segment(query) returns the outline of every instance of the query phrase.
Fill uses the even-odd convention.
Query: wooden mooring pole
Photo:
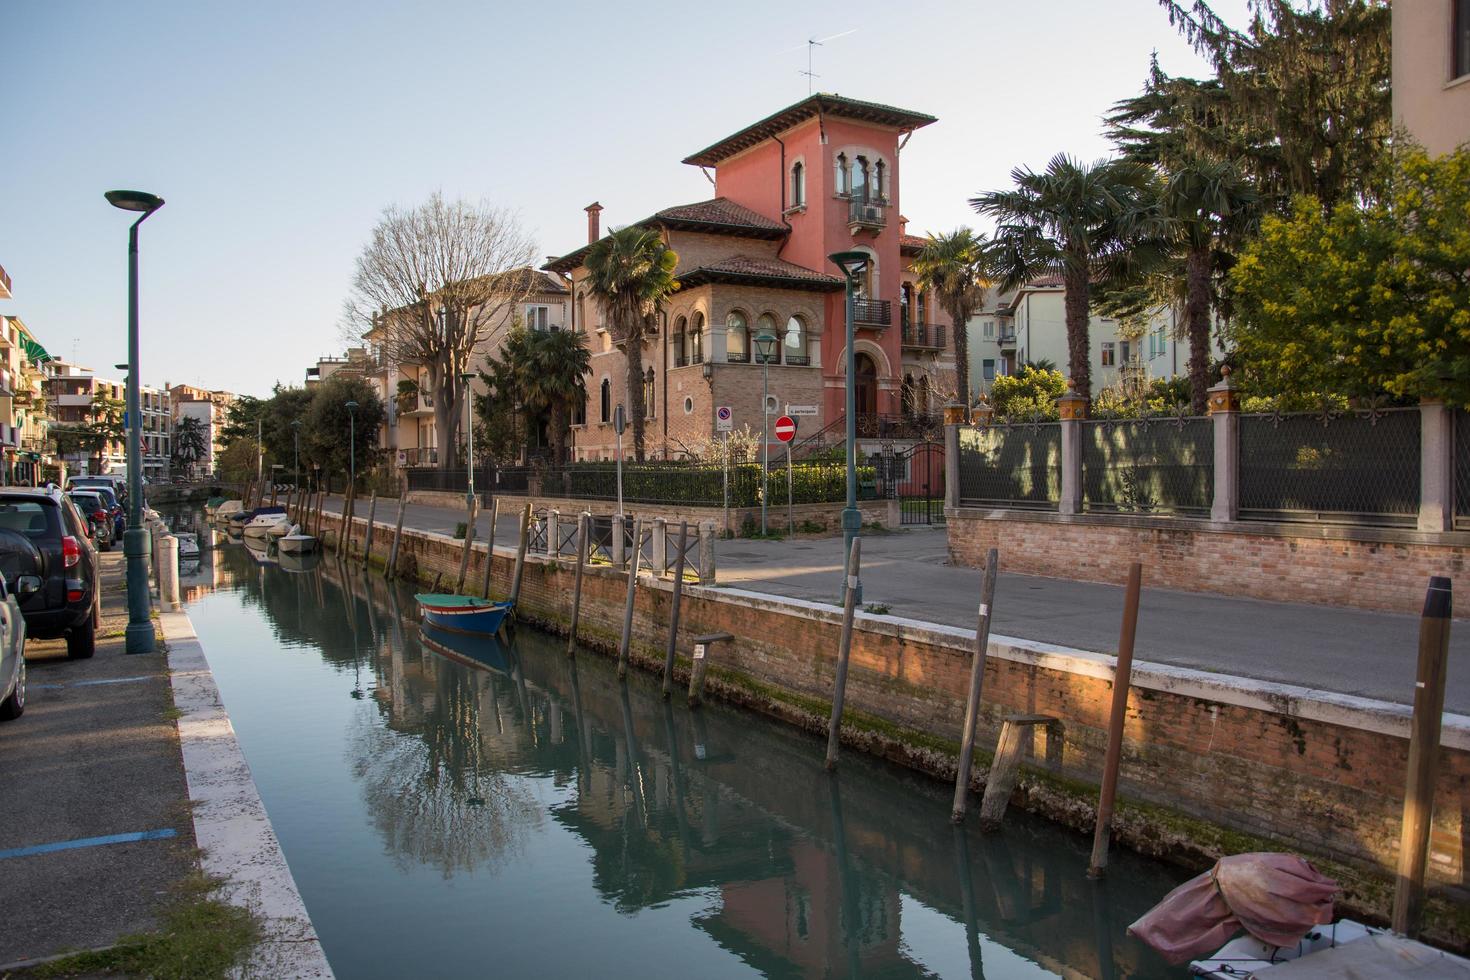
[[[493,570],[494,550],[500,499],[492,496],[490,504],[489,527],[484,574],[482,584],[482,598],[488,599],[490,595],[490,587]]]
[[[675,566],[668,637],[662,687],[662,696],[665,701],[671,697],[673,689],[673,680],[681,606],[682,591],[688,544],[688,521],[681,521],[679,530],[678,549]]]
[[[633,539],[633,551],[630,557],[624,615],[620,640],[617,671],[619,678],[626,677],[630,654],[631,636],[636,596],[636,587],[641,558],[641,548],[643,521],[639,516],[635,521]]]
[[[400,545],[407,501],[407,493],[401,493],[394,533],[387,562],[384,569],[384,578],[390,580],[396,576]]]
[[[509,600],[513,605],[518,602],[523,576],[526,555],[529,543],[529,527],[532,510],[532,504],[528,501],[523,509],[521,517],[518,548],[514,568]]]
[[[466,528],[460,566],[456,582],[455,593],[462,594],[468,570],[470,556],[475,535],[477,500],[471,496],[466,503]]]
[[[576,566],[570,626],[566,651],[567,656],[574,656],[579,619],[584,572],[587,555],[587,546],[590,515],[584,512],[578,516]]]
[[[975,734],[986,662],[995,587],[998,570],[998,550],[992,547],[988,552],[981,587],[975,646],[972,660],[964,725],[958,762],[951,821],[958,823],[963,821],[967,806]]]
[[[825,765],[827,772],[835,771],[838,763],[841,724],[855,612],[857,587],[859,580],[861,538],[854,537],[848,558],[842,629],[834,686],[832,710],[829,726]]]
[[[369,566],[372,549],[377,495],[375,490],[371,495],[362,561],[362,566],[365,571]]]
[[[1450,578],[1435,576],[1430,579],[1420,625],[1418,663],[1410,737],[1406,791],[1402,820],[1402,831],[1390,925],[1398,933],[1416,936],[1420,924],[1436,783],[1437,757],[1440,742],[1452,606],[1452,588]]]
[[[1107,746],[1091,858],[1088,873],[1090,877],[1101,877],[1106,870],[1111,826],[1131,679],[1131,670],[1141,589],[1142,565],[1135,561],[1130,566],[1125,596],[1125,605],[1114,677]]]

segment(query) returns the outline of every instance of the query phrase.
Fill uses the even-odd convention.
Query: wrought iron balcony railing
[[[886,300],[877,300],[859,299],[854,301],[854,321],[855,325],[887,327],[892,323],[891,303]]]
[[[944,325],[921,323],[908,323],[903,326],[902,337],[902,345],[906,347],[932,349],[943,349],[945,345]]]

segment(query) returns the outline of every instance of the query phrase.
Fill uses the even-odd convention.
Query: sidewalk
[[[1412,703],[1416,670],[1418,621],[1417,616],[1227,597],[1166,589],[1145,570],[1135,655],[1137,659],[1401,703]],[[867,606],[885,606],[891,615],[970,629],[975,627],[981,575],[978,569],[950,566],[943,526],[864,534],[862,558],[863,599]],[[1062,579],[1004,573],[997,580],[992,633],[1107,654],[1116,651],[1123,600],[1123,587]],[[779,541],[736,539],[717,543],[718,582],[787,597],[837,603],[841,591],[842,543],[840,536]],[[1470,715],[1470,626],[1457,624],[1451,635],[1451,656],[1445,710]],[[450,534],[464,518],[463,510],[411,504],[405,512],[405,527]],[[515,545],[518,515],[503,513],[496,533],[497,546]],[[397,500],[380,500],[376,520],[391,529],[397,513]],[[485,541],[490,521],[484,515],[477,521],[477,541]],[[332,498],[325,508],[338,513],[341,498]],[[366,518],[366,503],[359,502],[358,516]]]

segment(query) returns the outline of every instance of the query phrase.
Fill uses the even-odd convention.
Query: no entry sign
[[[776,420],[774,430],[776,437],[784,443],[789,443],[794,439],[797,427],[794,418],[784,415]]]

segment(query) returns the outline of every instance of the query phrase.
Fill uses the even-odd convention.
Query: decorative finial
[[[1228,364],[1224,364],[1221,369],[1222,378],[1228,379],[1232,373],[1232,367]]]

